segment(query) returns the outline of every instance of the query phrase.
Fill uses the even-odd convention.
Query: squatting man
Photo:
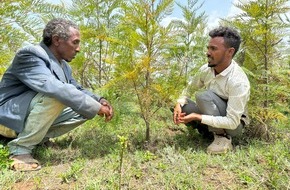
[[[250,96],[250,83],[242,68],[232,59],[239,49],[241,38],[238,32],[234,29],[221,26],[209,32],[210,39],[207,48],[207,53],[208,63],[202,66],[189,83],[187,87],[183,90],[182,94],[178,99],[174,109],[173,119],[175,124],[183,123],[198,130],[204,137],[214,137],[213,142],[207,147],[207,152],[213,154],[219,154],[227,152],[233,149],[232,141],[232,137],[241,134],[244,125],[249,123],[246,106]],[[196,91],[194,102],[189,98]]]
[[[97,115],[104,117],[106,121],[110,121],[113,116],[113,109],[109,102],[104,98],[85,89],[75,81],[72,75],[72,70],[68,63],[73,59],[80,50],[80,32],[78,26],[72,22],[68,20],[56,18],[48,22],[43,31],[42,42],[38,45],[31,45],[24,47],[17,52],[11,64],[4,74],[0,84],[0,135],[13,138],[8,144],[11,159],[13,160],[12,169],[22,171],[40,170],[41,166],[37,159],[33,159],[32,152],[36,145],[47,142],[52,138],[62,135],[72,130],[86,121],[93,118]]]

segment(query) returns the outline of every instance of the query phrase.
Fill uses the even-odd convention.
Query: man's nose
[[[79,52],[80,52],[80,46],[77,46],[76,51]]]

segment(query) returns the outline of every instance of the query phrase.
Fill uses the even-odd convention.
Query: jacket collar
[[[59,62],[54,55],[46,45],[42,42],[40,42],[40,46],[45,50],[48,55],[50,59],[57,63],[59,63]]]
[[[54,55],[46,45],[45,45],[42,41],[39,45],[44,49],[49,57],[50,61],[50,65],[52,70],[59,79],[60,80],[64,82],[68,81],[67,80],[67,74],[65,69],[63,69],[63,68],[66,63],[63,59],[61,62],[58,61]]]

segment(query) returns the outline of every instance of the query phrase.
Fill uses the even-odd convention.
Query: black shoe
[[[208,130],[208,126],[204,124],[199,123],[196,127],[199,133],[201,134],[203,138],[210,139],[210,140],[214,139],[214,137],[213,133]]]

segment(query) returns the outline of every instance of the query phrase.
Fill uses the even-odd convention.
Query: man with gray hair
[[[246,112],[247,103],[250,96],[250,84],[246,75],[239,65],[232,59],[238,50],[241,42],[241,38],[237,31],[228,27],[218,27],[210,32],[209,35],[211,38],[208,44],[207,51],[208,63],[202,66],[177,101],[174,110],[174,117],[173,119],[175,124],[183,123],[190,127],[196,128],[204,137],[214,137],[214,141],[207,147],[207,152],[213,154],[219,154],[227,152],[233,149],[232,138],[233,137],[241,133],[243,126],[249,122]],[[195,95],[195,102],[189,99],[190,95],[199,90]]]
[[[49,139],[62,135],[70,131],[86,121],[93,118],[97,115],[104,116],[106,121],[110,121],[113,116],[113,108],[106,99],[87,90],[77,83],[73,77],[71,68],[68,63],[74,58],[80,50],[80,33],[78,27],[72,22],[68,20],[57,18],[48,22],[43,32],[43,41],[38,45],[30,45],[23,48],[18,51],[10,67],[6,70],[0,83],[0,124],[2,131],[7,131],[1,134],[7,134],[14,138],[8,144],[9,150],[13,161],[12,168],[16,170],[24,171],[37,170],[41,168],[40,163],[35,159],[31,155],[33,148],[37,145],[49,141]],[[11,133],[6,133],[9,129]]]

